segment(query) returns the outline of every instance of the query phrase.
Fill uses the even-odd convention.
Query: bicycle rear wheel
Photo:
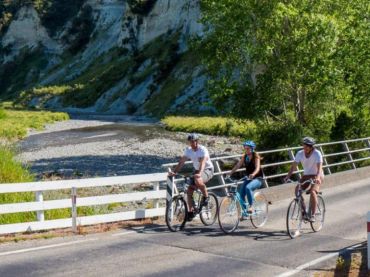
[[[268,217],[268,202],[265,196],[265,195],[260,192],[256,192],[254,195],[253,211],[250,217],[252,225],[256,228],[262,227],[266,222]]]
[[[208,204],[207,206],[203,206],[200,212],[200,218],[202,222],[205,226],[208,226],[214,224],[217,219],[218,211],[218,201],[217,196],[213,193],[209,192],[208,194],[209,198]]]
[[[230,195],[223,198],[220,204],[219,208],[218,217],[219,225],[222,231],[227,234],[232,233],[238,227],[240,220],[241,209],[239,201],[238,201],[234,195]]]
[[[288,208],[287,214],[286,221],[287,230],[288,234],[292,239],[300,235],[301,225],[302,227],[302,211],[300,203],[298,200],[294,199],[295,200],[292,200]]]
[[[186,223],[187,207],[186,203],[182,196],[178,196],[180,197],[176,197],[172,198],[171,202],[167,205],[165,217],[166,223],[169,229],[173,232],[175,232],[183,229]]]
[[[321,230],[323,226],[325,217],[326,207],[325,209],[325,204],[323,199],[319,194],[317,197],[317,205],[315,215],[315,222],[310,222],[311,227],[314,232],[317,232]]]

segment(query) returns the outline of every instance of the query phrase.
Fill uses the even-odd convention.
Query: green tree
[[[361,97],[353,97],[353,82],[345,78],[346,68],[340,60],[344,57],[338,54],[344,42],[349,48],[353,46],[344,34],[350,27],[343,18],[343,9],[351,5],[335,5],[330,1],[313,1],[309,0],[295,1],[261,0],[262,1],[246,0],[237,1],[229,0],[203,0],[201,5],[203,17],[202,22],[207,26],[204,37],[200,39],[201,53],[210,77],[209,90],[217,105],[223,108],[227,106],[234,115],[245,117],[260,117],[267,114],[279,119],[292,119],[316,136],[327,140],[336,119],[343,110],[349,109],[350,104],[355,98],[360,101]],[[361,82],[367,73],[351,74],[357,78],[356,82]],[[368,85],[361,94],[366,97],[368,93]],[[356,49],[348,49],[344,52],[354,52],[358,53]],[[367,42],[362,42],[359,48],[364,48]],[[357,15],[353,15],[354,22],[358,19]],[[365,12],[362,7],[357,13]],[[357,0],[358,3],[366,3],[362,0]]]

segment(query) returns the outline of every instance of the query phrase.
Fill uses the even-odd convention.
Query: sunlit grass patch
[[[222,117],[191,117],[173,116],[169,116],[162,119],[162,123],[164,123],[167,129],[172,131],[195,132],[214,135],[222,135],[255,138],[257,134],[257,129],[256,125],[253,121]]]
[[[34,129],[43,129],[44,124],[69,119],[69,116],[65,113],[59,113],[43,111],[37,111],[15,110],[3,110],[4,117],[2,116],[0,111],[0,137],[10,139],[19,139],[24,138],[27,134],[27,130],[31,128]]]

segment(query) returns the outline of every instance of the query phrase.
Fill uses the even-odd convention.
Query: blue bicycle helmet
[[[253,151],[256,146],[256,145],[252,140],[248,140],[244,142],[243,145],[243,146],[247,146],[251,148],[252,150]]]
[[[195,133],[190,133],[189,135],[188,133],[187,140],[190,141],[198,141],[199,139],[199,135]]]

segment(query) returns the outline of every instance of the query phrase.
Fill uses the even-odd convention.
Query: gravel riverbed
[[[27,138],[20,142],[18,159],[27,164],[33,172],[37,174],[40,178],[46,174],[56,172],[63,172],[71,178],[78,177],[113,176],[162,172],[166,170],[161,164],[177,162],[186,146],[186,134],[178,132],[168,132],[157,122],[127,117],[98,118],[90,117],[88,118],[78,118],[46,125],[44,130],[40,131],[31,130]],[[240,140],[216,136],[203,135],[200,142],[208,148],[211,156],[223,156],[241,153]]]

